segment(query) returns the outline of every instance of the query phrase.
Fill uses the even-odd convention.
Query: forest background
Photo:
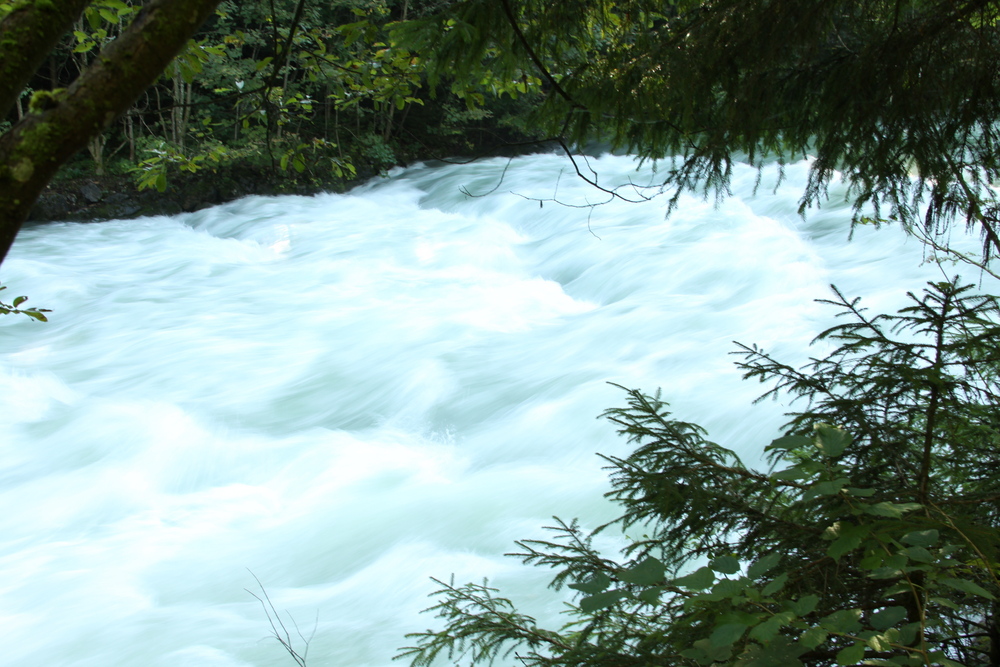
[[[427,84],[423,61],[405,49],[391,46],[388,29],[394,22],[424,17],[442,8],[437,0],[343,0],[299,5],[292,0],[225,1],[162,76],[132,106],[64,166],[32,211],[32,220],[116,218],[193,210],[248,194],[337,192],[394,167],[426,159],[463,157],[538,149],[538,135],[525,119],[538,99],[538,78],[525,74],[520,81],[504,82],[485,76],[478,87]],[[0,127],[4,132],[43,101],[46,92],[67,87],[125,27],[140,5],[126,0],[100,0],[91,4],[54,48]]]

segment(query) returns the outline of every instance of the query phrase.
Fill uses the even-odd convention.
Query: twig
[[[308,639],[303,635],[293,617],[289,614],[290,619],[304,645],[304,650],[300,654],[294,647],[289,632],[260,580],[253,572],[248,569],[260,588],[263,598],[249,589],[244,589],[260,602],[272,629],[272,634],[286,650],[299,667],[305,667],[310,644],[315,635],[318,624],[318,613],[312,632]]]

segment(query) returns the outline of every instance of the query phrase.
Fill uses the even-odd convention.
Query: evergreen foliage
[[[1000,251],[1000,202],[990,184],[1000,176],[998,157],[1000,3],[987,0],[797,0],[790,2],[755,0],[457,0],[442,13],[401,27],[396,37],[433,60],[426,64],[431,80],[451,80],[456,87],[478,81],[487,71],[513,82],[530,73],[542,79],[547,98],[534,122],[548,134],[573,145],[596,139],[647,158],[670,160],[661,183],[670,190],[726,194],[735,160],[758,165],[813,156],[809,181],[801,201],[802,209],[823,202],[829,183],[843,173],[855,208],[855,222],[894,220],[934,237],[957,219],[983,232],[986,253]]]
[[[627,457],[607,456],[613,489],[608,495],[622,507],[621,517],[589,534],[576,523],[557,520],[551,540],[519,542],[523,562],[556,570],[552,586],[573,588],[580,596],[569,610],[571,621],[557,630],[545,630],[486,584],[442,584],[434,610],[446,627],[410,635],[416,642],[400,654],[419,667],[444,659],[482,664],[513,653],[525,664],[544,666],[710,665],[752,667],[810,665],[996,665],[1000,659],[1000,560],[1000,432],[1000,329],[998,302],[954,281],[932,284],[895,315],[871,316],[839,292],[829,301],[847,320],[817,337],[838,345],[831,353],[796,370],[754,347],[739,346],[744,377],[771,384],[764,398],[781,392],[805,403],[791,415],[785,434],[766,447],[772,467],[767,473],[747,467],[732,450],[710,441],[701,427],[673,419],[661,398],[629,390],[627,406],[604,413],[636,448]],[[644,534],[626,545],[620,559],[607,558],[592,546],[592,536],[613,526]]]

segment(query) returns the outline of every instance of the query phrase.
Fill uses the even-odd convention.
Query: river
[[[712,438],[754,463],[783,422],[781,403],[750,404],[763,387],[742,382],[731,361],[732,340],[756,343],[795,366],[807,361],[811,337],[832,322],[833,311],[813,301],[828,296],[831,282],[875,310],[894,309],[943,270],[922,262],[922,247],[897,229],[859,229],[848,242],[850,208],[836,184],[826,205],[802,219],[796,212],[808,164],[792,164],[778,187],[776,170],[765,170],[755,194],[756,171],[737,166],[731,199],[684,198],[668,218],[666,197],[586,207],[607,197],[576,178],[566,157],[539,155],[464,165],[414,166],[341,195],[254,197],[186,215],[84,224],[56,223],[24,229],[0,273],[7,295],[29,293],[29,304],[52,309],[49,324],[13,316],[0,317],[0,610],[3,664],[11,666],[261,667],[293,664],[275,640],[257,595],[259,578],[300,649],[309,638],[309,665],[386,666],[409,632],[430,627],[431,577],[491,581],[540,618],[558,622],[561,595],[543,589],[548,576],[503,556],[518,538],[540,537],[554,514],[593,526],[616,515],[602,494],[609,488],[596,451],[622,455],[626,444],[598,414],[625,401],[620,385],[662,391],[677,417],[706,425]],[[590,160],[603,184],[655,182],[656,173],[623,156]]]

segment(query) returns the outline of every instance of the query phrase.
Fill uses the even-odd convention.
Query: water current
[[[729,355],[733,340],[758,344],[795,366],[807,361],[810,338],[832,322],[833,311],[815,303],[833,283],[874,310],[894,309],[942,269],[922,262],[922,247],[897,229],[860,229],[848,241],[850,208],[835,185],[829,202],[803,219],[796,212],[808,165],[792,164],[783,183],[768,169],[755,193],[756,171],[737,167],[732,197],[719,202],[686,196],[668,218],[666,197],[585,207],[607,197],[575,177],[565,157],[542,155],[457,166],[415,165],[341,195],[254,197],[186,215],[87,224],[61,223],[25,228],[0,273],[9,290],[53,311],[47,324],[9,315],[0,321],[0,662],[12,666],[291,666],[256,598],[261,581],[300,650],[310,638],[309,665],[387,666],[407,633],[434,625],[423,610],[436,578],[489,579],[528,611],[557,624],[562,595],[544,590],[548,575],[503,556],[518,538],[542,537],[553,514],[595,525],[615,516],[598,453],[624,454],[627,446],[598,414],[625,401],[611,382],[663,393],[677,417],[704,424],[712,437],[754,463],[783,422],[781,402],[750,405],[762,386],[742,383]],[[603,183],[648,182],[657,176],[625,156],[591,160]]]

